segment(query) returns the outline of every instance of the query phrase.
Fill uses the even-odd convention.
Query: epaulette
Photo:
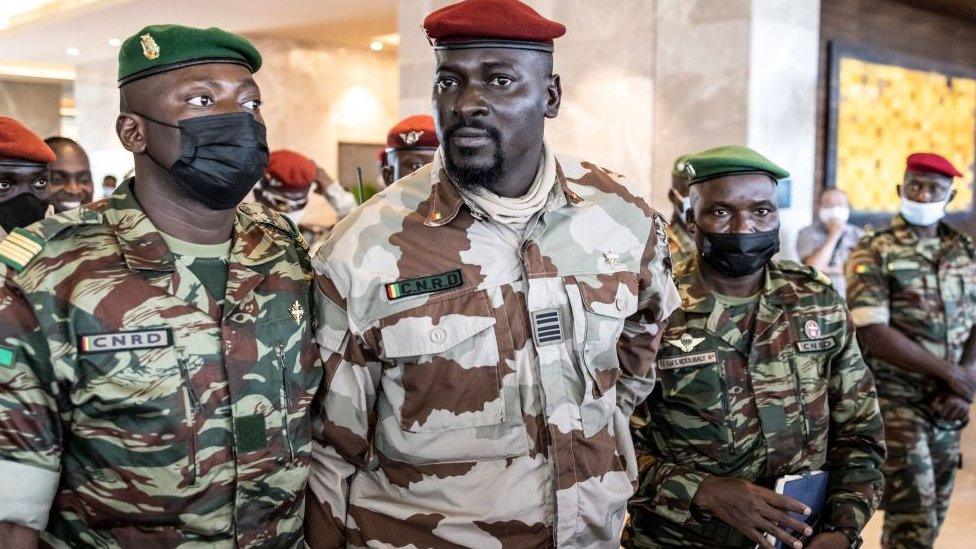
[[[310,247],[295,223],[291,219],[264,205],[256,202],[251,202],[239,205],[239,211],[261,224],[272,227],[292,237],[295,241],[297,245],[307,252]]]
[[[830,278],[815,268],[815,267],[786,260],[778,261],[779,268],[784,271],[800,274],[812,279],[826,286],[832,286],[832,282]]]
[[[100,223],[102,219],[101,212],[83,207],[50,217],[24,228],[14,228],[0,244],[0,261],[18,272],[22,271],[43,249],[47,243],[69,229],[82,225],[90,225]]]

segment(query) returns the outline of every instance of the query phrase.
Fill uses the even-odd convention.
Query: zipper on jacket
[[[280,342],[276,342],[275,346],[278,368],[281,378],[279,394],[280,407],[282,412],[282,418],[283,440],[288,452],[289,461],[294,462],[295,456],[289,430],[289,416],[287,396],[287,387],[286,364],[284,354],[284,345]]]
[[[721,385],[723,413],[723,421],[728,432],[730,444],[730,452],[732,455],[736,455],[736,441],[734,429],[731,416],[731,409],[729,399],[728,388],[724,371],[719,376],[719,378]]]
[[[183,381],[183,391],[185,420],[187,424],[188,438],[187,436],[188,449],[187,449],[189,469],[189,484],[196,484],[198,474],[196,428],[196,412],[198,411],[200,403],[191,385],[187,362],[181,349],[179,351],[178,363]]]
[[[790,362],[795,389],[795,393],[801,418],[805,443],[809,443],[810,437],[809,425],[806,408],[803,398],[802,386],[799,371],[794,357],[790,357]]]

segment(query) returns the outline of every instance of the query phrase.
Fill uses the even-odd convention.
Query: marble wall
[[[253,42],[263,55],[264,63],[255,78],[261,88],[263,102],[262,111],[268,130],[269,143],[272,149],[289,148],[310,156],[332,174],[337,172],[338,142],[383,143],[388,129],[397,121],[397,101],[399,94],[396,56],[356,49],[318,46],[271,38],[254,38]],[[118,112],[118,92],[116,82],[116,61],[78,66],[75,95],[78,112],[79,141],[91,154],[96,181],[108,173],[121,175],[132,166],[131,157],[118,143],[114,127]]]

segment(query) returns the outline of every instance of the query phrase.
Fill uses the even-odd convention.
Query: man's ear
[[[132,153],[141,154],[145,152],[147,146],[144,121],[136,115],[125,113],[121,113],[116,120],[116,131],[121,143],[125,149]]]
[[[548,118],[555,118],[558,114],[561,103],[561,99],[562,93],[560,77],[557,73],[549,77],[549,81],[547,87],[547,94],[548,96],[545,116]]]
[[[388,165],[383,165],[381,168],[381,174],[383,178],[384,182],[387,187],[394,183],[394,171],[392,166]]]
[[[697,227],[695,224],[694,212],[693,208],[689,208],[685,214],[685,222],[686,226],[691,234],[697,233]]]

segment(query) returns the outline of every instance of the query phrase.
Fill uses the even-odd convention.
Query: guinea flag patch
[[[15,350],[5,346],[0,345],[0,367],[8,367],[13,365],[15,354]]]
[[[437,292],[459,287],[463,284],[462,276],[459,268],[445,273],[429,276],[404,280],[391,283],[385,285],[386,292],[388,299],[393,300],[405,297],[420,295]]]

